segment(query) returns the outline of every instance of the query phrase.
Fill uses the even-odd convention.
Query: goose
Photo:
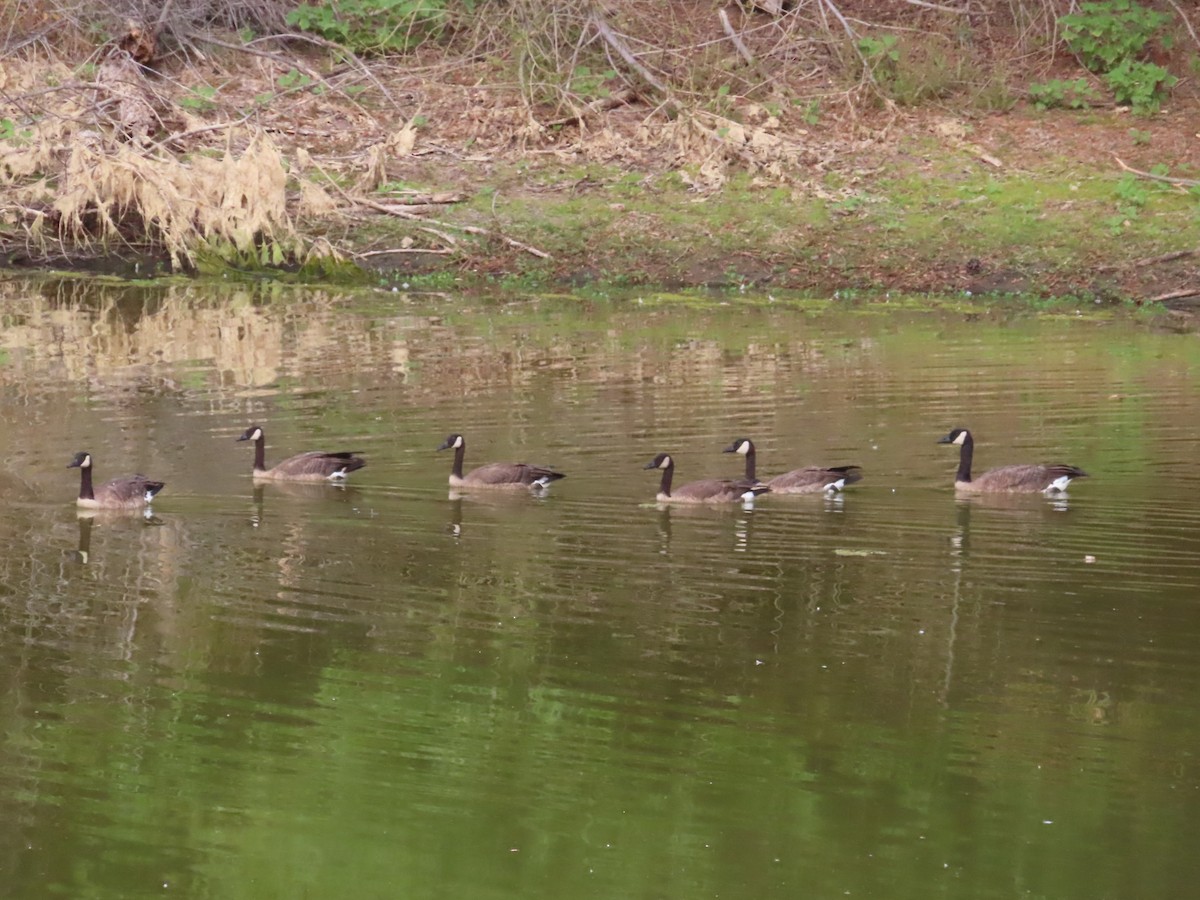
[[[93,488],[92,468],[93,462],[90,453],[84,451],[76,454],[66,468],[81,468],[81,484],[76,506],[87,509],[136,509],[150,504],[153,498],[164,486],[163,482],[154,481],[141,474],[118,476]]]
[[[697,503],[727,503],[741,500],[752,501],[756,496],[771,490],[767,485],[749,480],[706,479],[687,483],[672,491],[672,482],[674,471],[674,461],[668,453],[660,453],[643,468],[648,469],[659,469],[663,471],[659,490],[656,497],[658,502]]]
[[[991,469],[972,479],[971,472],[974,442],[971,434],[966,428],[955,428],[937,442],[941,444],[954,444],[960,446],[960,463],[955,479],[955,489],[966,492],[1034,492],[1053,493],[1065,491],[1073,478],[1087,477],[1087,473],[1074,466],[1063,464],[1042,464],[1012,465]]]
[[[490,463],[474,469],[464,475],[463,470],[465,451],[465,440],[462,434],[453,433],[436,450],[441,451],[453,448],[455,452],[453,465],[449,480],[450,487],[511,488],[523,488],[544,489],[551,483],[567,476],[549,468],[521,463]]]
[[[344,481],[348,474],[365,467],[366,461],[354,452],[337,452],[309,451],[292,456],[267,469],[265,465],[265,435],[261,426],[251,425],[236,441],[255,441],[255,454],[253,466],[253,478],[258,479],[301,481]]]
[[[830,467],[810,466],[795,469],[762,482],[770,487],[772,493],[783,494],[813,493],[820,492],[834,493],[840,491],[847,485],[860,481],[862,476],[857,465]],[[745,456],[745,479],[756,483],[756,451],[752,440],[740,437],[722,451],[726,453],[736,453]]]

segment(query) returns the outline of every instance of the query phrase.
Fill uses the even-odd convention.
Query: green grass
[[[533,245],[552,255],[548,262],[484,237],[460,236],[461,255],[453,260],[456,285],[473,258],[490,261],[491,280],[531,286],[592,279],[615,286],[664,283],[736,285],[768,279],[773,284],[889,285],[889,279],[944,267],[949,271],[973,257],[986,261],[991,269],[1015,270],[1049,295],[1065,280],[1087,290],[1097,262],[1113,263],[1195,246],[1200,236],[1200,200],[1151,182],[1124,183],[1115,171],[1089,172],[1074,160],[1049,158],[1034,171],[995,170],[965,151],[951,152],[931,138],[920,138],[883,174],[854,181],[844,174],[824,174],[821,195],[804,185],[759,184],[750,175],[735,175],[717,192],[698,194],[675,172],[635,173],[596,163],[576,165],[520,163],[494,173],[486,190],[477,185],[437,183],[436,190],[468,189],[470,201],[438,210],[435,217],[449,223],[471,225]],[[413,224],[391,220],[374,223],[361,234],[381,244],[413,232]],[[418,188],[434,190],[416,174],[408,182]]]

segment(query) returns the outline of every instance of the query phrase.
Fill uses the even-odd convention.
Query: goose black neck
[[[463,476],[463,471],[465,452],[465,441],[460,441],[458,445],[455,449],[454,459],[452,471],[453,476],[461,479]]]
[[[253,467],[255,471],[265,471],[265,435],[260,435],[255,442],[255,454]]]
[[[971,471],[973,455],[973,438],[968,431],[960,449],[960,462],[956,478],[956,482],[967,483],[971,482]]]
[[[752,482],[756,482],[756,451],[752,446],[745,455],[745,478]]]
[[[81,469],[81,483],[79,499],[84,500],[93,500],[94,496],[92,474],[91,466],[83,466]]]
[[[674,468],[673,460],[663,471],[660,484],[660,494],[670,497]]]

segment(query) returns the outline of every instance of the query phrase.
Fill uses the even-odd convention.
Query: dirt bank
[[[701,86],[679,102],[609,70],[575,103],[536,106],[514,85],[496,82],[491,60],[440,56],[371,64],[294,44],[261,48],[211,36],[195,44],[207,52],[153,70],[109,49],[90,59],[68,58],[64,51],[9,54],[0,61],[0,172],[8,186],[0,227],[0,261],[9,266],[96,265],[138,259],[140,272],[231,266],[330,277],[450,282],[512,278],[523,282],[765,286],[826,291],[849,288],[915,291],[1029,292],[1189,304],[1200,295],[1197,97],[1181,83],[1158,111],[1137,115],[1102,100],[1077,110],[1039,110],[1011,89],[993,101],[979,93],[907,105],[862,86],[849,90],[830,79],[802,95],[795,80],[735,93]],[[1036,77],[1075,74],[1073,61],[1050,56]],[[722,41],[720,66],[736,51]],[[706,48],[707,32],[688,37]]]

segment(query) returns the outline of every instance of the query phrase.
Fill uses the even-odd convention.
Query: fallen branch
[[[1161,182],[1188,188],[1200,186],[1200,180],[1187,179],[1155,174],[1142,171],[1129,166],[1114,154],[1114,158],[1118,164],[1123,170],[1142,178]]]
[[[431,254],[444,255],[453,253],[455,251],[448,249],[406,248],[393,248],[382,250],[366,251],[355,254],[358,258],[364,258],[383,255],[402,254]]]
[[[537,248],[503,235],[496,235],[485,229],[474,226],[457,224],[428,219],[402,208],[376,202],[367,198],[351,198],[343,192],[343,196],[352,202],[373,209],[382,213],[422,223],[424,226],[431,222],[439,227],[453,229],[484,237],[497,237],[509,245],[543,259],[551,258],[549,254]],[[454,243],[451,238],[448,243]]]
[[[466,195],[458,192],[421,193],[416,192],[408,192],[398,195],[386,194],[393,203],[402,206],[420,206],[456,204],[466,201]]]
[[[605,111],[634,102],[638,96],[635,90],[626,88],[612,93],[606,97],[599,98],[586,104],[578,113],[546,123],[546,127],[561,127],[582,122],[583,118],[589,113]]]
[[[1186,250],[1174,251],[1151,257],[1144,258],[1120,264],[1113,264],[1096,267],[1098,272],[1109,272],[1127,268],[1141,268],[1162,263],[1170,262],[1200,253],[1200,248]]]
[[[1164,302],[1170,300],[1181,299],[1196,296],[1200,296],[1200,288],[1187,288],[1163,294],[1151,298],[1146,302]]]

